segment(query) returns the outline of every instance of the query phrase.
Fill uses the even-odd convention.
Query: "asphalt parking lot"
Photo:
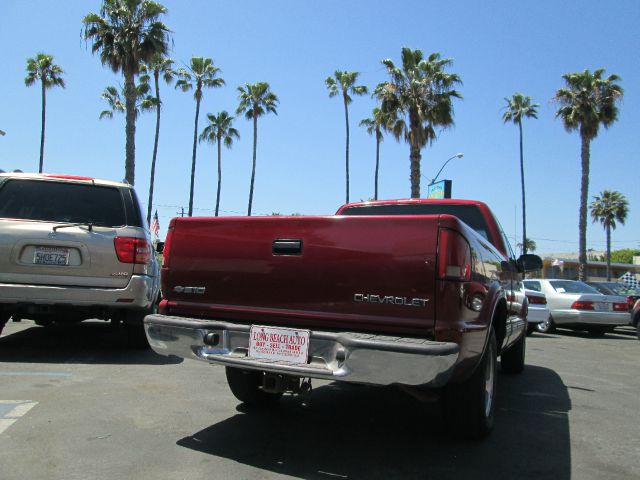
[[[8,324],[0,340],[0,479],[205,479],[338,478],[361,479],[417,478],[452,479],[516,478],[521,479],[640,479],[640,375],[640,344],[630,327],[600,339],[580,333],[535,334],[528,338],[526,371],[520,376],[499,375],[496,428],[488,440],[478,443],[459,442],[448,438],[436,404],[422,404],[392,388],[386,389],[317,382],[308,406],[293,397],[284,398],[274,410],[249,410],[238,404],[227,388],[223,369],[192,361],[184,361],[128,348],[119,332],[106,324],[90,322],[73,327],[39,327],[27,321]]]

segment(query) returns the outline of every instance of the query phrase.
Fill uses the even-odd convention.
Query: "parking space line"
[[[0,377],[5,376],[11,377],[22,376],[43,376],[64,377],[69,377],[73,375],[71,373],[61,372],[0,372]]]
[[[0,406],[5,408],[0,408],[0,412],[5,411],[0,418],[0,434],[1,434],[14,423],[23,416],[38,403],[30,400],[0,400]]]

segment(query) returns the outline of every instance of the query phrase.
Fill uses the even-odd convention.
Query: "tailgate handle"
[[[273,242],[272,251],[274,255],[301,255],[302,251],[302,247],[303,243],[302,240],[292,239],[275,239]]]

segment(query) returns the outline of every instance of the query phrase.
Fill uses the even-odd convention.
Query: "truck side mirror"
[[[542,269],[543,265],[542,259],[538,255],[530,254],[525,254],[518,257],[517,264],[520,271],[525,272],[540,270]]]
[[[156,247],[156,251],[158,254],[162,254],[164,250],[165,242],[157,242]]]

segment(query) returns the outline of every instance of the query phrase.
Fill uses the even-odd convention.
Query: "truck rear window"
[[[435,215],[446,214],[455,216],[465,223],[483,237],[490,242],[487,226],[481,211],[474,205],[436,204],[385,204],[381,205],[372,205],[348,207],[342,210],[341,214],[346,215]]]
[[[65,223],[90,223],[97,226],[106,226],[111,227],[127,225],[125,210],[121,193],[118,188],[61,182],[30,180],[9,180],[0,187],[0,218],[6,218]]]

